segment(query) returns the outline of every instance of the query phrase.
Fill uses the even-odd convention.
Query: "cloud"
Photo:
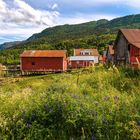
[[[138,0],[131,0],[133,1],[129,0],[126,0],[126,4],[129,6],[136,8],[138,8],[139,10],[140,6],[140,1]]]
[[[128,0],[80,0],[40,0],[35,2],[35,0],[0,0],[0,37],[4,36],[4,40],[5,42],[5,37],[9,35],[12,36],[12,35],[16,37],[25,39],[29,37],[33,34],[39,32],[48,27],[50,27],[61,24],[74,24],[96,20],[105,18],[106,19],[112,19],[119,16],[125,15],[125,11],[124,13],[119,12],[121,8],[117,11],[118,12],[113,12],[115,11],[111,9],[107,9],[106,7],[112,7],[116,8],[116,6],[125,6],[131,12],[127,12],[130,14],[133,10],[139,11],[140,7],[140,1],[138,0],[132,0],[134,1]],[[0,42],[1,43],[2,42],[2,38],[1,37]],[[113,11],[112,14],[108,12]],[[8,42],[9,38],[7,38]],[[13,40],[16,38],[12,38]]]
[[[31,6],[22,0],[13,0],[8,3],[8,1],[0,0],[0,36],[10,35],[17,36],[28,37],[34,33],[40,32],[42,30],[48,27],[50,27],[56,25],[56,21],[55,19],[59,16],[59,12],[54,10],[56,7],[57,9],[57,4],[54,4],[52,8],[52,10],[41,10],[35,9]],[[9,41],[9,39],[6,40]],[[0,44],[2,42],[1,40]],[[2,38],[1,39],[2,41]],[[5,42],[5,39],[4,40]]]
[[[53,26],[55,17],[56,17],[60,14],[56,11],[49,11],[37,10],[33,8],[29,5],[23,1],[21,0],[13,0],[13,2],[11,6],[7,4],[7,3],[2,0],[0,0],[0,8],[3,10],[0,10],[0,17],[2,22],[6,23],[10,22],[18,24],[26,24],[30,23],[34,26],[35,25],[44,25]],[[55,4],[54,6],[56,7]]]
[[[51,8],[53,10],[57,8],[58,8],[58,4],[56,3],[54,4],[53,5]]]
[[[116,17],[117,17],[117,15],[113,15],[109,14],[111,15],[105,14],[87,14],[89,15],[81,13],[78,13],[76,14],[72,17],[65,17],[61,16],[63,17],[58,17],[57,19],[58,25],[63,24],[70,24],[68,23],[72,24],[85,23],[83,22],[95,21],[101,19],[106,19],[110,20]]]

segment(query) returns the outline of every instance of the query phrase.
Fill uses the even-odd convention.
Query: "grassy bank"
[[[140,76],[139,72],[134,72],[128,69],[123,69],[119,70],[115,69],[107,69],[100,66],[99,67],[93,68],[87,70],[60,74],[53,74],[42,76],[15,78],[5,78],[0,84],[0,139],[41,139],[55,140],[80,139],[107,140],[130,140],[135,140],[140,139]]]

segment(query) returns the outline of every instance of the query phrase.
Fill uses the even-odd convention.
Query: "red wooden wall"
[[[140,48],[134,47],[136,46],[131,46],[130,51],[130,63],[133,65],[137,65],[136,56],[138,59],[140,63]]]
[[[81,61],[69,61],[69,66],[72,68],[78,68],[83,67],[87,67],[92,65],[91,61],[83,61],[79,60]]]
[[[67,70],[67,61],[63,59],[65,58],[60,57],[22,57],[21,60],[21,70],[24,71],[63,71]]]

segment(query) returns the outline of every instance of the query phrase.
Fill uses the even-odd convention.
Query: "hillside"
[[[44,39],[44,38],[49,42],[54,43],[54,40],[57,44],[57,41],[62,40],[72,39],[84,37],[86,36],[95,34],[98,35],[109,33],[111,32],[116,33],[118,29],[123,28],[140,28],[140,14],[136,15],[132,15],[124,17],[114,19],[109,21],[105,19],[102,19],[97,21],[93,21],[81,24],[73,25],[66,25],[58,26],[50,28],[48,28],[44,30],[40,33],[32,35],[27,41],[32,41],[36,39]],[[48,40],[51,39],[52,39],[52,41]]]
[[[21,43],[20,41],[17,41],[13,42],[7,42],[0,45],[0,50],[1,50],[5,49],[10,48],[17,45]]]
[[[0,134],[1,138],[6,140],[15,139],[24,139],[31,140],[29,139],[45,140],[43,139],[52,140],[66,140],[70,139],[77,140],[125,140],[139,140],[140,138],[140,89],[140,75],[128,69],[106,69],[101,66],[81,71],[74,71],[70,73],[54,74],[49,74],[44,76],[40,76],[16,78],[5,78],[0,84]]]
[[[114,42],[118,29],[123,28],[140,28],[140,14],[136,15],[133,15],[117,18],[109,21],[105,19],[104,19],[97,21],[93,21],[81,24],[73,25],[63,25],[45,29],[40,33],[32,35],[32,36],[25,41],[20,43],[20,44],[10,46],[10,49],[6,50],[0,51],[0,63],[8,64],[13,63],[19,63],[19,53],[20,53],[25,49],[65,49],[67,50],[69,55],[73,53],[72,52],[73,48],[96,48],[99,50],[100,54],[108,44],[112,44]]]

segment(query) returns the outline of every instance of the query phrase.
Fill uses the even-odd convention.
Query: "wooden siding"
[[[21,66],[22,64],[21,69],[23,71],[65,71],[67,68],[67,62],[63,60],[65,59],[62,57],[63,58],[59,57],[60,58],[54,57],[55,58],[51,57],[53,58],[49,57],[22,57],[21,60]]]
[[[128,42],[125,38],[121,32],[118,36],[118,39],[116,40],[118,40],[116,44],[115,50],[115,54],[114,61],[116,64],[122,63],[122,62],[126,64],[129,63],[129,57],[128,46]]]
[[[92,66],[94,63],[94,61],[86,61],[80,60],[82,61],[70,61],[69,63],[69,67],[72,68],[82,68]]]
[[[137,58],[140,63],[140,49],[132,45],[131,44],[130,53],[130,64],[133,65],[138,65],[136,58]]]

